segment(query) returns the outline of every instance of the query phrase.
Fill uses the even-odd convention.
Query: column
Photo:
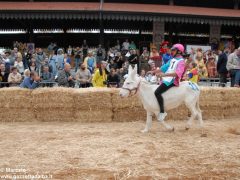
[[[210,28],[209,41],[212,46],[213,49],[217,49],[217,47],[220,41],[221,35],[221,25],[216,25],[210,24]]]
[[[239,0],[235,0],[234,3],[234,9],[237,9],[235,10],[239,9],[239,3],[240,1]]]
[[[174,0],[169,0],[169,5],[174,5]]]
[[[164,40],[165,23],[160,21],[154,21],[153,24],[153,43],[157,46],[158,50],[159,50],[161,42]]]

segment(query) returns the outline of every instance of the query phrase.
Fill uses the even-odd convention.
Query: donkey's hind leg
[[[185,128],[187,130],[189,130],[192,125],[192,123],[194,119],[198,114],[198,110],[196,108],[196,103],[191,102],[187,102],[185,103],[188,109],[190,110],[191,114],[191,115],[188,121],[187,120],[187,124]]]

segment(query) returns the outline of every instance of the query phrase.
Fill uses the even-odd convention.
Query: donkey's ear
[[[128,74],[132,74],[131,73],[133,70],[132,66],[130,65],[129,64],[128,73]]]

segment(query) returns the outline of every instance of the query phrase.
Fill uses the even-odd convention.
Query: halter
[[[123,87],[122,88],[122,89],[127,90],[129,91],[129,95],[130,97],[136,95],[139,89],[141,82],[141,80],[140,80],[137,86],[138,87],[135,87],[132,89],[127,88]],[[135,91],[133,95],[132,92],[132,91]]]

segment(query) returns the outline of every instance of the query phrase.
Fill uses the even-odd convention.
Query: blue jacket
[[[38,87],[39,83],[35,82],[29,77],[25,77],[23,81],[20,85],[21,89],[22,88],[34,89]]]

